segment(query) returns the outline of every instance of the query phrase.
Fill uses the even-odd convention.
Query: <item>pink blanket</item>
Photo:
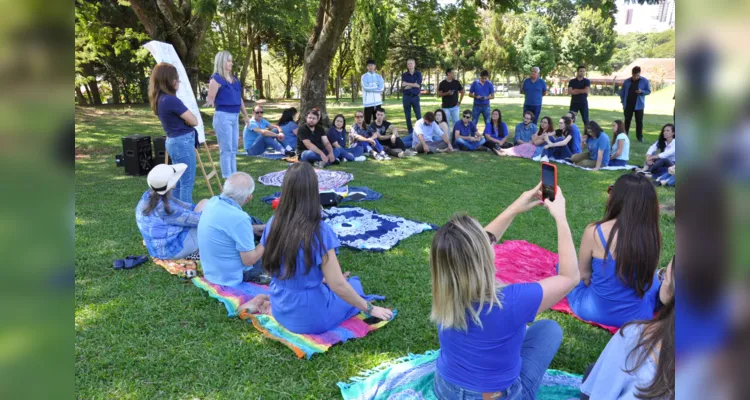
[[[558,255],[548,250],[522,240],[510,240],[494,246],[495,254],[496,277],[506,283],[519,283],[534,282],[557,274],[556,267],[558,260]],[[580,319],[571,309],[566,297],[552,307],[552,310],[563,312],[590,324],[607,330],[614,334],[618,328]]]

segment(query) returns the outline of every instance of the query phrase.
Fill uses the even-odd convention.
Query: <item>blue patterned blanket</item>
[[[422,232],[436,229],[439,227],[430,224],[408,220],[401,217],[376,213],[378,212],[355,207],[334,207],[324,210],[323,218],[332,228],[343,245],[352,249],[374,251],[387,251],[394,247],[402,240]]]

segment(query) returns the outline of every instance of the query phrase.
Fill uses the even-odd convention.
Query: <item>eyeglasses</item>
[[[262,114],[265,112],[261,111],[254,111],[254,114]]]
[[[465,116],[467,115],[463,116],[463,119],[469,119],[472,117],[470,116]]]
[[[354,115],[356,116],[354,117],[359,119],[360,118],[364,118],[364,116],[362,115]]]
[[[607,188],[607,193],[610,194],[611,194],[611,193],[613,189],[614,185],[609,185],[608,190]]]

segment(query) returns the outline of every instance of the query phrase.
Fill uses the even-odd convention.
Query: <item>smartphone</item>
[[[556,166],[550,163],[544,162],[542,164],[542,199],[550,199],[550,201],[554,201],[557,187],[557,170]]]

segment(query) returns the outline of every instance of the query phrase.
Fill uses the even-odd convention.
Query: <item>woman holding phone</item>
[[[431,320],[437,324],[441,349],[434,380],[435,395],[439,399],[534,399],[544,374],[562,342],[562,331],[557,322],[550,320],[534,321],[536,316],[561,300],[580,281],[575,250],[565,211],[565,199],[559,187],[554,201],[547,200],[543,203],[556,222],[557,228],[559,260],[559,274],[537,282],[507,285],[496,280],[495,254],[492,247],[502,236],[517,215],[532,210],[541,204],[541,182],[536,187],[525,192],[489,224],[483,228],[474,218],[464,215],[455,215],[438,230],[432,242],[430,257],[432,281],[432,305]]]

